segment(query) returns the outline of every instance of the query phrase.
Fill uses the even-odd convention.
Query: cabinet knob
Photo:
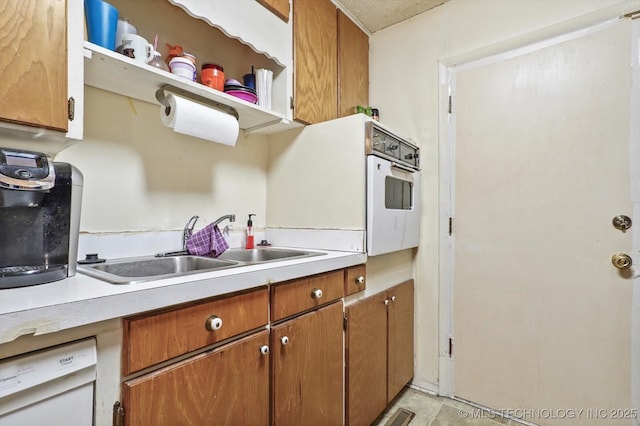
[[[267,355],[269,353],[269,349],[270,350],[268,345],[264,345],[260,347],[260,353],[263,355]]]
[[[365,283],[365,277],[363,276],[360,276],[356,277],[355,281],[357,285],[361,285]]]
[[[390,302],[389,299],[385,299],[384,302],[385,305],[388,306]]]
[[[395,302],[396,298],[396,296],[392,296],[391,299],[392,302]]]
[[[223,324],[222,319],[215,315],[213,315],[206,319],[205,325],[206,329],[210,331],[215,331],[221,329],[221,328]]]
[[[311,294],[312,299],[319,299],[322,297],[323,293],[321,289],[316,288],[315,290],[314,288]]]
[[[282,345],[287,345],[289,342],[289,338],[287,336],[283,336],[280,340]]]

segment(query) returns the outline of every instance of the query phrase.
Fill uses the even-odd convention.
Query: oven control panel
[[[366,122],[366,154],[379,156],[414,170],[420,170],[420,166],[419,147],[395,135],[374,122]]]

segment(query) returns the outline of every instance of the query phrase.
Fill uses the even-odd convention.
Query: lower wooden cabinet
[[[330,305],[273,326],[271,330],[271,341],[273,424],[277,426],[338,426],[343,424],[343,302],[339,301]]]
[[[346,424],[350,426],[369,426],[387,405],[413,377],[414,367],[414,280],[409,280],[386,291],[366,298],[346,308],[347,326],[345,356],[346,354]]]
[[[244,426],[255,425],[269,425],[269,353],[263,349],[269,345],[269,334],[266,330],[203,354],[194,356],[183,361],[124,383],[123,388],[123,403],[126,408],[125,425],[129,426],[222,425]]]

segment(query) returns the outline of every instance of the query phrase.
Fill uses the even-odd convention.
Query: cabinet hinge
[[[294,99],[292,95],[290,98],[290,109],[293,110],[294,110]]]
[[[124,419],[125,411],[120,401],[116,401],[114,404],[113,409],[113,420],[112,422],[113,426],[123,426],[124,424]]]
[[[453,340],[450,336],[450,338],[448,338],[448,356],[451,358],[453,355]]]
[[[346,331],[347,331],[347,325],[348,319],[346,315],[344,315],[343,318],[343,330]]]
[[[449,236],[451,236],[453,232],[453,218],[451,217],[449,217],[448,226],[448,232]]]
[[[69,121],[73,121],[75,116],[75,99],[72,97],[71,96],[68,100],[68,119]]]
[[[450,115],[453,111],[452,104],[452,97],[451,94],[448,98],[448,112]]]

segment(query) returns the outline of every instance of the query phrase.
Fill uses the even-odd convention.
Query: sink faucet
[[[163,257],[183,255],[188,253],[187,245],[187,241],[192,234],[196,223],[200,216],[194,215],[189,220],[185,226],[183,230],[182,237],[182,251],[178,251],[164,252],[155,254],[156,257]],[[223,221],[228,219],[231,222],[235,222],[235,214],[229,214],[220,217],[213,222],[214,225],[217,225]]]
[[[235,214],[229,214],[220,217],[213,222],[214,227],[216,225],[227,219],[231,222],[235,222]]]
[[[199,218],[199,216],[195,215],[189,219],[183,230],[182,239],[182,250],[185,251],[187,250],[187,246],[186,244],[189,237],[193,234],[193,230],[197,221]]]

